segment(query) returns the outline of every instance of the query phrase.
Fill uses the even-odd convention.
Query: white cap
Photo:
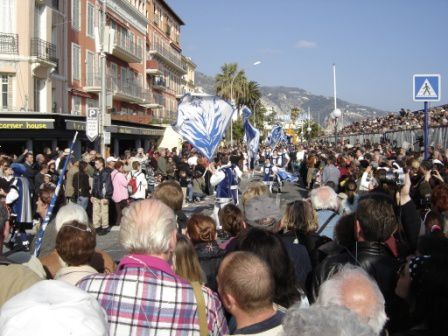
[[[107,158],[106,161],[108,163],[112,162],[116,162],[117,160],[118,159],[112,156],[111,156]]]
[[[435,158],[432,162],[433,164],[437,164],[444,165],[440,160],[436,159]]]
[[[0,313],[0,335],[5,336],[22,335],[45,336],[56,336],[65,335],[82,336],[86,335],[93,336],[107,336],[109,330],[106,313],[95,298],[81,289],[59,280],[43,280],[7,301],[2,307]]]

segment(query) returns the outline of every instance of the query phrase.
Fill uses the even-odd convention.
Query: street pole
[[[429,139],[429,102],[425,101],[424,104],[424,158],[426,161],[429,157],[428,147]]]
[[[237,72],[233,78],[232,78],[230,90],[231,90],[231,102],[232,106],[235,106],[235,103],[233,97],[233,85],[236,78],[238,74]],[[230,129],[231,127],[230,134],[230,142],[231,148],[233,145],[233,115],[234,111],[233,110],[232,115],[230,122]]]
[[[107,111],[107,101],[106,64],[106,48],[105,44],[106,34],[106,18],[107,0],[103,0],[102,8],[102,31],[100,45],[101,72],[101,109],[99,127],[100,151],[101,155],[105,158],[106,152],[105,140],[104,133],[104,123]]]

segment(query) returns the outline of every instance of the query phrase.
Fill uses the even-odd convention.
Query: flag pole
[[[38,231],[37,238],[35,245],[35,249],[33,255],[38,258],[41,249],[43,237],[47,226],[52,216],[52,213],[62,185],[69,160],[71,159],[73,149],[78,133],[76,130],[72,142],[70,146],[70,151],[65,160],[63,168],[58,180],[57,186],[53,195],[45,217],[43,222]]]

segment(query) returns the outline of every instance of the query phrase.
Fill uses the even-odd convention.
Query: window
[[[45,98],[44,94],[45,84],[45,80],[34,77],[34,111],[39,112],[43,112],[45,111],[41,111],[41,100],[43,103]]]
[[[72,115],[81,115],[82,104],[82,100],[81,97],[75,96],[73,96],[72,99]]]
[[[80,31],[81,30],[80,21],[80,0],[72,0],[71,17],[72,15],[72,25],[73,29]]]
[[[80,63],[81,61],[81,50],[79,45],[72,43],[72,80],[80,81],[81,79]]]
[[[12,76],[9,76],[5,74],[0,74],[0,109],[3,110],[9,110],[11,109],[12,101]]]
[[[95,79],[98,74],[96,73],[95,60],[95,54],[89,50],[87,50],[86,53],[86,85],[89,86],[94,86],[95,84]]]
[[[94,11],[94,5],[91,3],[87,3],[87,31],[86,33],[88,37],[94,38],[94,26],[95,22]]]

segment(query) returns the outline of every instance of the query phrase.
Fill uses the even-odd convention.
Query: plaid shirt
[[[115,272],[110,274],[98,274],[87,277],[78,282],[77,286],[85,290],[97,299],[107,314],[110,327],[110,335],[199,335],[200,333],[197,305],[193,289],[189,283],[175,274],[168,263],[161,259],[155,257],[133,254],[124,258]],[[209,335],[222,335],[228,333],[228,328],[225,320],[220,302],[216,294],[204,287],[203,291],[207,313]]]

